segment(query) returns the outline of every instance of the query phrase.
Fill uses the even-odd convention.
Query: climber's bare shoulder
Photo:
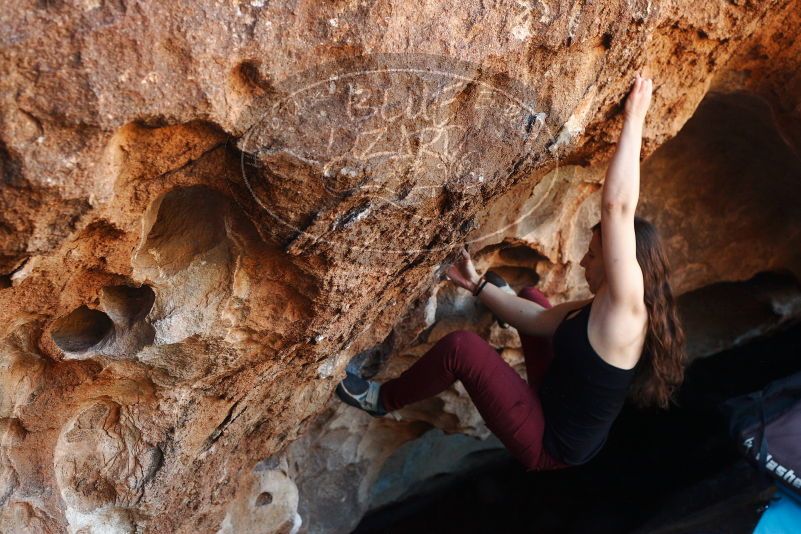
[[[621,368],[629,369],[635,366],[641,355],[647,333],[648,323],[648,313],[644,303],[640,306],[623,306],[617,305],[602,291],[597,294],[593,301],[588,324],[588,337],[591,345],[594,349],[606,362]]]

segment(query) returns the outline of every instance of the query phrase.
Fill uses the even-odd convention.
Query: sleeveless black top
[[[540,393],[546,423],[543,439],[543,446],[551,455],[567,464],[578,465],[585,463],[599,453],[605,443],[611,426],[622,408],[636,368],[626,370],[607,363],[591,346],[588,337],[588,324],[592,301],[578,310],[570,311],[554,333],[553,340],[554,358],[543,381]]]

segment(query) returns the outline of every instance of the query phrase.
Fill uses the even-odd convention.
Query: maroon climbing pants
[[[542,446],[545,421],[538,391],[553,356],[551,339],[520,334],[528,381],[523,380],[492,346],[474,332],[460,330],[447,334],[436,343],[408,369],[399,376],[382,384],[380,394],[384,407],[390,411],[435,395],[449,387],[457,380],[461,381],[488,427],[500,440],[514,457],[523,464],[527,471],[555,470],[569,466],[552,457]],[[519,296],[533,301],[547,308],[551,307],[546,297],[535,287],[527,287],[518,292]]]

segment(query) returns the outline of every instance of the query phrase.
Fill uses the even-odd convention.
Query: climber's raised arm
[[[641,141],[645,118],[650,103],[652,91],[652,81],[642,77],[638,74],[626,101],[624,123],[616,150],[608,168],[602,191],[601,234],[604,268],[608,291],[606,296],[613,307],[620,309],[642,309],[644,288],[642,271],[637,261],[634,219],[639,194]]]

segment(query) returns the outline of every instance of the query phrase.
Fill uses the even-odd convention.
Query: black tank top
[[[606,441],[610,428],[623,406],[636,367],[628,370],[611,365],[601,358],[590,344],[588,336],[588,323],[592,301],[577,311],[571,310],[554,333],[553,340],[554,358],[543,381],[540,393],[545,419],[543,446],[551,455],[567,464],[576,465],[585,463],[598,454]]]

